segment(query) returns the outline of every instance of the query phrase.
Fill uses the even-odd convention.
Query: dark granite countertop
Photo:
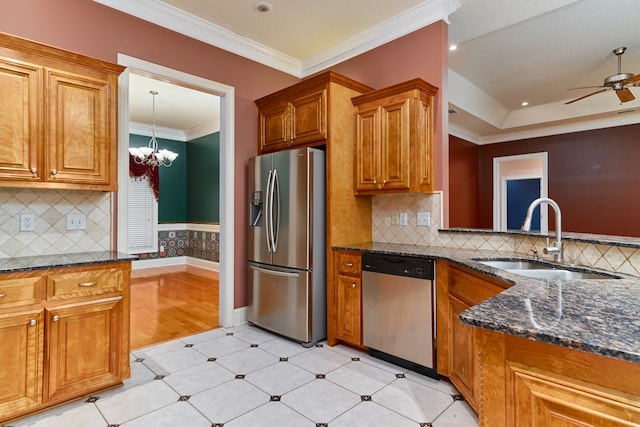
[[[574,232],[568,232],[564,231],[561,238],[566,241],[572,241],[585,243],[604,244],[615,246],[635,248],[640,248],[640,238],[635,237],[621,236],[603,235]],[[548,233],[542,233],[538,231],[506,230],[479,229],[463,228],[451,228],[449,229],[439,229],[438,232],[453,233],[491,234],[508,235],[514,235],[538,237],[556,236],[554,232]]]
[[[113,251],[101,251],[97,252],[74,253],[66,254],[38,256],[7,258],[0,259],[0,273],[5,273],[31,271],[44,269],[101,264],[122,261],[129,261],[136,260],[138,257],[134,255],[130,255]]]
[[[497,295],[461,313],[460,318],[463,323],[511,335],[554,344],[633,362],[640,363],[640,278],[616,273],[622,279],[576,280],[547,280],[525,277],[479,263],[474,259],[527,259],[508,252],[484,251],[383,243],[360,243],[334,247],[340,249],[436,258],[449,261],[514,285]],[[599,271],[590,268],[586,271]]]

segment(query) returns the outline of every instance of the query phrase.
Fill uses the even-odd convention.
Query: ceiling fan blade
[[[591,96],[605,91],[609,89],[606,88],[583,96],[572,100],[564,103],[567,105],[575,102],[586,98]]]
[[[622,88],[624,89],[616,90],[616,93],[621,103],[632,101],[636,98],[628,88]]]
[[[607,88],[609,86],[589,86],[585,87],[580,87],[568,88],[567,90],[585,89],[603,88]]]
[[[640,80],[640,74],[636,75],[634,75],[625,80],[625,83],[632,83],[639,82]]]

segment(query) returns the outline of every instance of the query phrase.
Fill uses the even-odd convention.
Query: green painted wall
[[[219,194],[220,136],[218,132],[188,142],[187,175],[188,188],[187,195],[187,222],[196,223],[219,223]]]
[[[219,132],[216,133],[192,140],[187,143],[179,141],[157,138],[159,149],[167,149],[180,154],[171,167],[161,167],[159,180],[160,193],[158,209],[158,223],[219,223],[219,177],[220,141]],[[147,146],[150,137],[130,134],[130,147]]]

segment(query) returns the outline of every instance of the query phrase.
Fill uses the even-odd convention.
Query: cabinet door
[[[6,58],[0,58],[0,116],[2,121],[0,127],[0,179],[40,181],[40,168],[42,140],[41,130],[41,107],[39,99],[39,90],[41,86],[42,68],[22,63],[14,62]]]
[[[381,112],[379,107],[375,107],[368,109],[362,109],[357,112],[356,142],[356,157],[355,182],[356,192],[377,190],[379,187],[378,183],[380,166],[380,118]]]
[[[42,308],[34,311],[0,316],[0,367],[0,419],[4,419],[24,413],[34,409],[42,402],[42,350],[44,333],[43,332],[43,313]]]
[[[121,353],[119,345],[123,319],[122,297],[114,297],[92,302],[84,302],[51,308],[46,311],[46,326],[47,334],[46,357],[47,364],[45,372],[44,391],[44,401],[48,403],[73,398],[120,382]]]
[[[341,340],[356,345],[362,345],[361,316],[361,279],[357,277],[342,275],[337,275],[337,337]]]
[[[45,116],[47,117],[45,133],[45,161],[43,175],[45,181],[55,182],[103,185],[116,184],[110,182],[112,173],[111,168],[116,168],[111,163],[111,132],[115,109],[115,105],[110,105],[110,101],[115,104],[114,90],[117,85],[116,77],[106,75],[102,78],[85,77],[48,69],[47,76]]]
[[[394,100],[382,106],[381,112],[381,141],[380,145],[381,153],[381,169],[380,174],[382,179],[381,188],[385,190],[402,190],[410,188],[410,178],[411,166],[410,162],[411,140],[410,105],[410,99],[399,100],[401,101]]]
[[[291,127],[290,144],[298,146],[326,140],[327,138],[327,101],[326,90],[320,90],[293,100],[291,103]]]
[[[593,427],[623,427],[640,424],[640,411],[636,401],[621,398],[620,393],[611,393],[607,390],[597,386],[589,387],[588,383],[580,382],[573,383],[568,377],[558,378],[549,376],[539,370],[535,371],[523,366],[508,365],[509,381],[513,386],[512,394],[513,410],[506,411],[508,425],[527,427],[566,427],[570,426]]]
[[[479,362],[474,343],[474,331],[472,327],[462,324],[458,318],[460,313],[471,306],[449,295],[449,303],[451,308],[450,329],[450,338],[453,351],[451,357],[451,374],[450,378],[453,383],[465,397],[472,407],[477,408],[476,402],[477,400],[478,380],[479,371],[477,365]]]
[[[289,105],[285,103],[267,107],[259,110],[259,149],[260,153],[266,153],[281,150],[289,147],[289,117],[288,113],[289,109]]]

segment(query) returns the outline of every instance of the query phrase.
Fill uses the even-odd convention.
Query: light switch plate
[[[67,214],[67,230],[84,230],[86,227],[86,215],[82,214]]]
[[[408,214],[405,212],[403,212],[399,214],[399,225],[402,226],[407,226],[408,224]]]
[[[420,226],[430,226],[431,224],[431,220],[430,213],[428,212],[418,212],[417,215],[417,225]]]

